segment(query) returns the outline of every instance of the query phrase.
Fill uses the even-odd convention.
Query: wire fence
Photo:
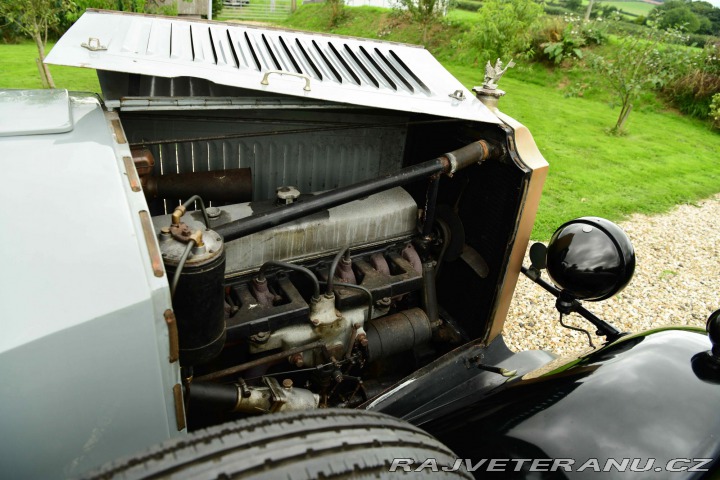
[[[286,19],[296,8],[296,0],[225,0],[222,12],[218,19],[227,20],[277,21]]]

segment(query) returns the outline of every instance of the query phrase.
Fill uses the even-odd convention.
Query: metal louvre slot
[[[311,68],[315,75],[315,78],[322,80],[324,79],[323,74],[318,66],[318,62],[316,58],[314,58],[312,51],[303,44],[299,38],[296,38],[295,41],[296,45]]]
[[[261,38],[268,54],[273,63],[275,68],[281,70],[287,70],[287,66],[280,63],[279,59],[279,55],[277,55],[271,46],[265,34],[261,34]]]
[[[382,61],[393,73],[411,93],[414,93],[415,89],[395,67],[379,49],[375,48],[374,50],[376,54]]]
[[[264,49],[261,48],[260,44],[257,40],[254,35],[246,31],[244,35],[251,51],[257,63],[259,70],[263,71],[275,69],[277,68],[272,62],[267,53],[264,53]]]
[[[152,25],[152,22],[148,19],[135,19],[130,25],[121,47],[121,52],[145,55]]]
[[[170,58],[178,60],[189,61],[193,61],[192,44],[190,30],[190,25],[179,23],[177,24],[172,24],[171,32],[170,53]]]
[[[402,60],[393,50],[389,50],[391,57],[400,65],[402,69],[410,75],[410,76],[425,93],[429,95],[432,94],[430,90],[417,76]]]
[[[166,58],[170,57],[171,39],[171,34],[172,24],[168,23],[157,23],[152,28],[149,33],[148,41],[146,51],[146,55],[161,58]]]
[[[350,57],[360,69],[360,72],[357,72],[363,74],[366,80],[373,84],[377,88],[381,87],[378,81],[370,72],[367,68],[360,60],[350,48],[346,43],[344,46],[345,50]]]
[[[345,59],[342,54],[333,43],[329,42],[327,44],[335,59],[339,61],[343,68],[345,72],[349,75],[349,79],[359,86],[362,85],[359,76],[354,72]]]
[[[343,79],[340,74],[340,73],[324,54],[324,53],[318,44],[316,40],[312,40],[312,43],[320,57],[324,62],[327,67],[333,74],[338,82],[342,83]]]
[[[370,53],[361,45],[359,48],[365,57],[370,63],[376,72],[380,74],[390,88],[397,91],[398,88],[397,85],[383,69],[372,57]]]
[[[212,26],[208,29],[212,39],[212,45],[214,50],[218,65],[238,68],[239,65],[236,59],[236,55],[232,52],[232,48],[229,40],[228,31],[226,28]]]
[[[241,36],[237,30],[232,30],[228,29],[227,34],[232,52],[235,56],[239,68],[248,68],[258,70],[258,68],[253,59],[246,41],[243,36]]]
[[[208,28],[206,27],[193,25],[190,30],[191,38],[191,42],[193,49],[193,61],[208,64],[217,64],[212,51],[211,41]]]
[[[295,58],[290,50],[290,48],[282,37],[279,37],[279,40],[287,57],[291,62],[294,68],[297,73],[303,73],[298,62]]]

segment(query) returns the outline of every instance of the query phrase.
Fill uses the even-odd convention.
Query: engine
[[[179,330],[179,352],[194,408],[215,412],[220,405],[222,410],[247,413],[358,404],[383,387],[384,370],[393,370],[385,381],[395,381],[404,370],[411,371],[419,356],[432,354],[429,344],[441,325],[434,300],[434,271],[431,264],[424,265],[412,241],[418,236],[418,208],[412,197],[400,186],[225,243],[213,227],[314,197],[293,187],[280,187],[275,200],[244,203],[186,211],[187,207],[153,218],[162,254],[172,283],[173,304]],[[392,369],[383,363],[392,360]]]
[[[260,135],[250,120],[237,121],[221,112],[214,115],[125,113],[122,127],[135,146],[131,153],[151,212],[156,236],[171,288],[173,317],[167,325],[177,325],[175,344],[180,363],[189,429],[224,422],[237,416],[301,409],[360,406],[457,346],[492,334],[493,320],[520,206],[518,193],[526,174],[509,157],[505,131],[492,127],[469,125],[421,117],[398,127],[394,118],[376,117],[377,129],[365,123],[355,129],[308,134]],[[269,130],[279,123],[304,123],[303,112],[257,112],[257,122]],[[315,121],[356,120],[357,113],[314,112]],[[195,141],[199,127],[227,133]],[[243,139],[252,133],[252,143]]]

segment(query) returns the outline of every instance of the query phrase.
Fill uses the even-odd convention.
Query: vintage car
[[[500,65],[487,65],[484,84],[470,92],[422,47],[253,26],[90,10],[54,46],[47,63],[96,69],[103,95],[52,90],[0,90],[1,220],[7,234],[0,276],[0,471],[3,478],[382,478],[424,475],[433,478],[471,478],[492,472],[506,478],[565,478],[605,470],[609,476],[715,477],[720,470],[720,313],[709,318],[707,332],[682,326],[631,335],[592,315],[580,302],[606,300],[631,280],[636,258],[627,236],[614,223],[589,216],[562,225],[548,244],[531,248],[532,266],[522,266],[548,166],[526,128],[498,110]],[[585,316],[597,347],[577,358],[561,359],[546,351],[511,352],[502,341],[503,324],[521,272],[556,297],[559,312]]]

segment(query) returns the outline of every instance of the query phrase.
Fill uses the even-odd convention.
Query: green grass
[[[610,1],[602,0],[602,5],[614,6],[619,10],[621,10],[626,13],[632,14],[638,16],[647,16],[649,13],[656,5],[640,1],[608,0]],[[583,0],[584,5],[588,4],[588,0]]]
[[[618,9],[628,13],[640,16],[647,16],[651,10],[655,8],[656,5],[644,2],[636,1],[603,1],[603,3],[609,5],[614,6]]]
[[[560,223],[578,216],[596,215],[619,221],[633,212],[660,213],[680,203],[691,203],[720,191],[720,135],[709,130],[707,124],[663,109],[653,95],[647,95],[630,116],[625,137],[610,136],[606,132],[615,122],[618,112],[609,102],[611,97],[600,89],[593,73],[579,68],[551,69],[536,64],[528,66],[519,65],[503,78],[501,87],[508,92],[500,101],[501,109],[526,125],[532,133],[541,151],[551,165],[533,234],[533,239],[546,240]],[[422,33],[419,27],[407,23],[402,17],[387,10],[365,7],[346,10],[343,20],[333,29],[334,33],[412,43],[420,43]],[[472,22],[474,13],[453,11],[445,23],[432,29],[428,44],[450,71],[468,87],[480,84],[483,76],[482,65],[471,66],[452,64],[448,50],[452,37]],[[34,61],[36,54],[33,44],[0,45],[0,88],[40,88],[40,82]],[[51,67],[59,88],[99,92],[99,87],[93,70]],[[314,31],[328,31],[330,17],[323,5],[309,5],[299,9],[283,26]],[[582,97],[566,95],[577,85],[581,85]]]
[[[653,110],[632,112],[628,122],[628,135],[619,137],[607,135],[606,131],[616,120],[619,110],[603,102],[581,98],[567,98],[558,90],[522,81],[522,73],[515,73],[503,79],[502,88],[508,93],[500,102],[500,109],[520,121],[530,129],[541,151],[551,165],[533,234],[534,239],[547,240],[558,225],[574,217],[591,215],[620,220],[632,213],[661,213],[677,204],[690,203],[720,191],[720,135],[709,130],[705,123],[670,112]],[[481,74],[479,69],[453,65],[445,65],[466,86],[476,85]]]
[[[0,88],[32,89],[43,88],[35,61],[38,56],[37,50],[34,43],[27,42],[14,45],[0,44]],[[71,90],[82,91],[99,92],[100,88],[95,70],[91,69],[82,69],[71,67],[54,66],[50,65],[50,70],[57,88],[65,88]],[[52,48],[52,44],[48,44],[48,51]]]

